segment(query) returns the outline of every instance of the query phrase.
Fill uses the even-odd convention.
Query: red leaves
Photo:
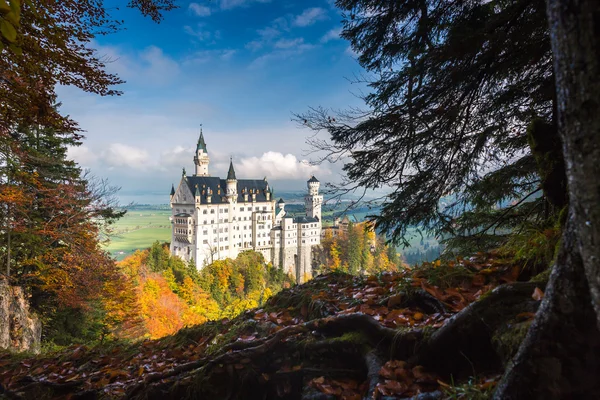
[[[360,400],[366,388],[366,384],[360,385],[356,380],[346,379],[341,379],[337,380],[328,378],[322,376],[312,379],[309,383],[309,385],[319,391],[328,395],[335,395],[338,399],[349,400]]]
[[[390,360],[379,370],[379,375],[384,378],[384,382],[378,384],[376,389],[378,393],[384,396],[397,396],[410,397],[422,392],[434,391],[438,388],[437,379],[435,375],[426,372],[422,366],[409,367],[406,362],[399,360]]]

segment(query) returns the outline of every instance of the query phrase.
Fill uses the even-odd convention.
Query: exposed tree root
[[[495,399],[506,400],[527,398],[534,399],[562,399],[567,398],[578,399],[597,398],[600,390],[600,334],[595,323],[595,316],[581,257],[575,249],[574,234],[567,228],[563,239],[565,243],[550,278],[544,299],[527,335],[521,345],[519,351],[508,367],[495,395]]]
[[[285,328],[266,338],[248,343],[225,346],[219,354],[181,366],[165,373],[153,375],[128,393],[128,398],[158,398],[162,400],[185,397],[192,398],[241,398],[227,387],[243,388],[243,393],[256,393],[258,398],[320,399],[326,397],[307,388],[306,383],[317,376],[330,376],[339,373],[346,376],[360,377],[367,382],[366,398],[371,398],[381,380],[379,372],[386,359],[403,359],[412,364],[418,364],[443,375],[471,375],[491,370],[502,371],[502,363],[490,341],[496,330],[523,311],[535,311],[538,302],[530,299],[534,289],[545,285],[538,283],[515,283],[500,286],[450,319],[444,326],[429,336],[418,330],[401,331],[387,328],[368,315],[360,314],[341,315],[313,320],[300,325]],[[435,394],[423,394],[422,399],[440,398],[441,392]],[[172,377],[177,377],[178,383],[173,382]],[[289,370],[281,369],[288,364]]]
[[[541,283],[518,282],[511,284],[501,285],[479,300],[471,304],[451,318],[426,341],[420,347],[411,362],[429,367],[444,375],[452,374],[459,377],[463,374],[470,376],[474,371],[501,370],[502,364],[500,359],[492,345],[491,339],[493,334],[501,325],[506,323],[520,313],[526,311],[534,311],[537,306],[537,302],[532,301],[531,295],[536,287],[545,287]]]

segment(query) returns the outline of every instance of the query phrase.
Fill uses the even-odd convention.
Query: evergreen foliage
[[[553,70],[544,0],[438,1],[337,0],[336,5],[345,12],[342,37],[350,41],[360,63],[370,74],[364,79],[372,91],[364,97],[366,109],[335,113],[323,108],[312,109],[297,119],[314,130],[328,130],[332,141],[313,139],[312,144],[316,149],[325,151],[325,157],[350,157],[344,165],[347,181],[337,189],[350,190],[360,187],[366,189],[393,188],[383,205],[381,215],[373,217],[378,229],[388,232],[393,240],[408,245],[406,234],[409,227],[416,226],[430,234],[446,238],[451,249],[466,251],[498,246],[524,222],[535,223],[558,213],[565,193],[564,178],[551,195],[546,189],[545,176],[564,177],[564,169],[562,165],[543,166],[539,160],[552,158],[557,148]],[[539,155],[532,153],[526,131],[536,121],[543,123],[544,132],[537,136]]]

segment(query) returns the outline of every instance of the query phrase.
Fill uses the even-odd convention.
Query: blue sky
[[[328,0],[303,1],[269,0],[179,1],[181,7],[166,14],[163,22],[157,25],[134,10],[114,10],[112,15],[125,20],[125,31],[99,38],[92,44],[108,62],[108,71],[118,73],[127,83],[117,88],[125,92],[121,97],[104,98],[83,93],[73,88],[63,87],[58,90],[63,111],[71,115],[87,133],[83,146],[71,150],[69,155],[97,176],[107,178],[115,185],[121,186],[124,196],[137,192],[168,193],[172,182],[177,184],[183,167],[193,172],[192,158],[201,122],[211,159],[210,175],[224,176],[231,155],[239,178],[268,177],[273,186],[287,190],[304,188],[306,179],[313,173],[322,181],[337,180],[341,165],[310,166],[300,161],[308,159],[306,137],[313,133],[291,121],[292,113],[306,111],[311,105],[340,109],[363,104],[357,97],[362,88],[348,81],[362,72],[347,42],[339,38],[342,15]],[[108,5],[124,3],[114,0]]]

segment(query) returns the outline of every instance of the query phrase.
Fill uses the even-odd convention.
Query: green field
[[[171,212],[169,209],[159,205],[157,206],[138,206],[128,210],[127,214],[113,226],[113,235],[111,235],[109,244],[105,247],[118,261],[133,253],[138,249],[144,249],[150,246],[153,242],[157,240],[161,242],[170,241],[171,235],[171,227],[169,219]]]

